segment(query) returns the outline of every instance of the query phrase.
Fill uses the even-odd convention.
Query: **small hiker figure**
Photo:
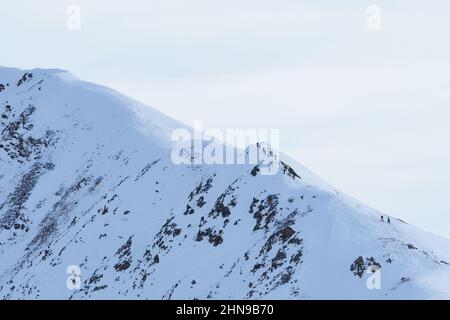
[[[390,219],[388,216],[387,223],[390,224],[390,222],[391,224]]]
[[[381,216],[381,222],[384,222],[384,218],[385,217]]]

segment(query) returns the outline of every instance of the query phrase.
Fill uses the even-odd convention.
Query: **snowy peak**
[[[186,127],[155,110],[107,88],[83,81],[62,70],[0,68],[0,297],[5,299],[28,298],[33,299],[138,298],[161,299],[228,298],[240,299],[283,298],[302,299],[317,298],[392,299],[450,298],[450,242],[417,229],[401,221],[378,212],[340,193],[295,161],[280,154],[278,173],[264,176],[251,164],[234,165],[174,164],[171,158],[171,131]]]

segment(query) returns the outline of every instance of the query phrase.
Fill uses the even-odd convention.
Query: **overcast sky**
[[[339,189],[380,210],[450,239],[450,211],[447,200],[450,189],[450,124],[450,0],[417,1],[413,0],[381,1],[350,0],[338,5],[337,1],[261,0],[175,0],[141,1],[133,0],[117,2],[96,0],[78,1],[45,0],[11,1],[0,0],[0,64],[22,68],[51,67],[67,69],[81,78],[113,87],[189,125],[200,119],[206,128],[280,128],[280,148]],[[376,4],[381,11],[381,30],[369,29],[367,7]],[[81,11],[80,29],[71,30],[67,8],[75,4]]]

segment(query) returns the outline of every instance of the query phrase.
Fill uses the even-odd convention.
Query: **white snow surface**
[[[0,67],[0,298],[5,299],[421,299],[450,299],[450,241],[425,232],[391,216],[391,223],[380,222],[380,216],[389,217],[343,194],[288,157],[280,156],[286,167],[274,175],[253,174],[255,165],[174,165],[171,160],[171,131],[186,126],[113,90],[80,80],[66,71],[55,69],[24,70]],[[69,289],[67,268],[73,265],[80,266],[80,289]],[[380,289],[369,289],[366,284],[373,266],[379,267]]]

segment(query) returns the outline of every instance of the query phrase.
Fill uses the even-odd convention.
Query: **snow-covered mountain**
[[[382,214],[339,192],[291,159],[281,155],[280,171],[274,175],[260,175],[253,165],[175,165],[171,160],[171,132],[183,125],[150,108],[107,88],[82,81],[62,70],[0,68],[0,299],[85,299],[90,298],[137,299],[242,299],[409,299],[450,298],[450,241],[427,233],[393,217],[390,224],[379,221]],[[379,285],[379,289],[367,285],[368,281]]]

